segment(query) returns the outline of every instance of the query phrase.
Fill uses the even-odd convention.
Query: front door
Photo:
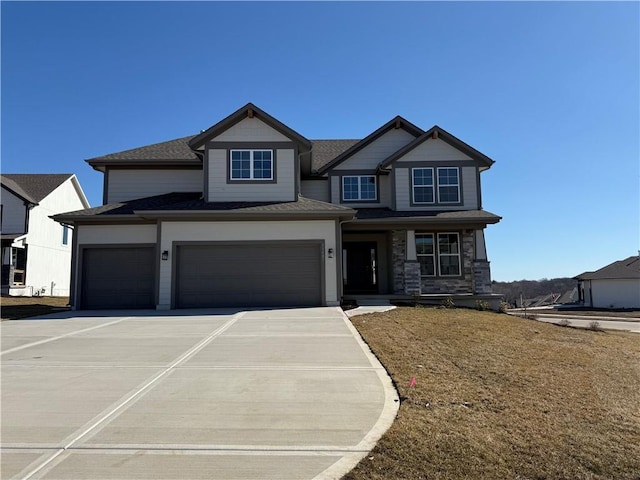
[[[343,273],[344,291],[351,294],[362,293],[378,293],[377,262],[377,247],[376,242],[344,242],[343,247]]]

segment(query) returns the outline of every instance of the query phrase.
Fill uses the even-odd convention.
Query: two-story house
[[[69,225],[62,225],[52,220],[49,216],[74,209],[89,208],[89,204],[76,176],[72,174],[4,174],[0,176],[1,190],[1,205],[0,209],[1,225],[2,293],[17,296],[45,295],[50,296],[69,296],[71,264],[71,252],[73,232]]]
[[[486,226],[498,222],[501,218],[482,209],[480,174],[493,164],[492,160],[437,126],[425,131],[402,118],[394,118],[362,140],[309,140],[252,104],[248,104],[200,134],[86,160],[95,169],[104,173],[104,206],[55,216],[56,220],[75,225],[72,303],[76,308],[154,307],[159,309],[230,306],[338,305],[344,297],[361,295],[406,298],[453,295],[461,299],[490,298],[491,284],[483,231]]]

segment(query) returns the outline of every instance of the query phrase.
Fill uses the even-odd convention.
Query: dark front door
[[[377,264],[377,251],[376,242],[345,242],[343,245],[343,257],[344,267],[343,275],[344,289],[345,293],[378,293]]]

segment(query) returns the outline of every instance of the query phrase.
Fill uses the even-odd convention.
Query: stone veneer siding
[[[462,244],[461,259],[462,263],[461,268],[462,272],[462,276],[458,277],[423,277],[421,280],[421,294],[446,294],[473,293],[473,268],[474,248],[474,231],[470,233],[460,233]]]
[[[473,269],[474,293],[479,294],[491,294],[492,290],[490,268],[489,262],[485,260],[475,260]]]
[[[405,294],[405,267],[404,269],[406,258],[406,232],[402,230],[394,230],[392,233],[392,257],[393,279],[393,294]]]

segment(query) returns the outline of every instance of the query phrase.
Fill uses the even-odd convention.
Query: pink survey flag
[[[416,378],[414,377],[412,377],[409,387],[409,388],[413,388],[415,386],[416,382]]]

